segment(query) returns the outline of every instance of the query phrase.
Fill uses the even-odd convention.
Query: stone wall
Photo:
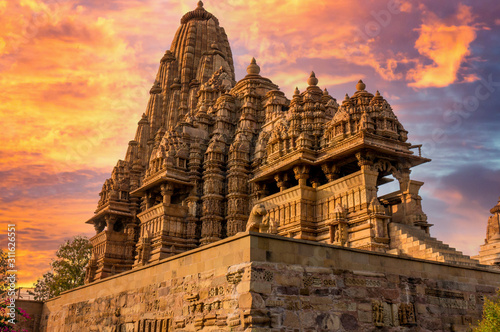
[[[236,236],[164,260],[157,263],[75,289],[45,303],[41,323],[41,331],[221,331],[368,331],[376,330],[391,331],[465,331],[480,318],[484,297],[492,295],[500,284],[500,273],[483,268],[454,266],[449,264],[402,258],[390,255],[345,248],[314,242],[253,233],[240,233]]]
[[[31,319],[26,319],[18,316],[19,321],[14,326],[15,331],[28,331],[30,332],[39,331],[41,317],[43,308],[43,302],[39,301],[29,300],[16,299],[16,307],[21,309],[25,311]]]

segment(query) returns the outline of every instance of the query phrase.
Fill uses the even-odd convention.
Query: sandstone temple
[[[184,15],[170,48],[161,59],[148,104],[124,159],[119,161],[103,185],[96,212],[87,222],[95,227],[92,256],[86,275],[87,285],[45,303],[41,326],[51,331],[368,331],[385,327],[387,331],[462,331],[480,317],[483,298],[500,286],[500,272],[480,264],[500,264],[499,202],[492,210],[487,237],[477,261],[430,236],[431,225],[421,207],[420,182],[411,177],[412,168],[431,161],[422,156],[421,145],[410,144],[406,130],[385,98],[360,80],[340,101],[320,86],[320,77],[313,72],[288,98],[261,70],[255,59],[250,60],[245,78],[236,80],[230,43],[217,18],[206,10],[200,0],[196,9]],[[396,180],[400,190],[379,196],[378,188]]]

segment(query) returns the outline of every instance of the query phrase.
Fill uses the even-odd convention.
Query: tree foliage
[[[47,272],[36,282],[34,291],[32,293],[36,300],[45,300],[59,295],[63,292],[74,288],[84,284],[85,273],[85,269],[89,261],[91,254],[91,245],[88,239],[83,236],[77,236],[72,239],[67,241],[60,246],[56,253],[56,257],[51,264],[51,271]]]
[[[476,332],[496,332],[500,331],[500,289],[499,289],[496,296],[490,299],[486,298],[484,303],[483,310],[483,315],[478,327],[473,330]]]

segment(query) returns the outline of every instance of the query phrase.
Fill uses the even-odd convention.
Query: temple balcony
[[[376,197],[376,188],[378,176],[378,172],[370,170],[359,170],[334,180],[320,182],[313,178],[318,169],[307,171],[307,167],[294,168],[296,185],[287,173],[276,174],[275,178],[277,185],[269,182],[256,184],[269,190],[262,189],[260,198],[256,204],[263,204],[266,210],[272,232],[279,235],[301,239],[331,243],[372,250],[383,251],[387,250],[388,236],[387,225],[390,219],[385,210]]]
[[[141,222],[141,236],[148,232],[150,237],[156,237],[165,234],[171,236],[183,236],[183,231],[177,223],[170,223],[167,221],[184,220],[188,213],[188,208],[179,204],[167,204],[161,203],[154,206],[139,214],[138,217]]]
[[[252,182],[260,182],[272,179],[276,173],[290,170],[298,165],[308,164],[311,167],[319,167],[326,163],[344,163],[346,160],[353,159],[356,154],[369,150],[380,158],[384,158],[392,160],[404,160],[408,163],[410,167],[414,167],[430,161],[431,160],[421,156],[421,150],[418,156],[410,150],[411,144],[392,139],[388,139],[381,136],[364,132],[360,132],[354,135],[340,141],[332,141],[328,144],[324,144],[320,150],[315,150],[307,148],[298,148],[288,153],[279,149],[271,152],[276,156],[272,161],[261,165],[255,173]]]
[[[196,228],[196,221],[189,217],[189,212],[188,207],[181,204],[160,203],[149,208],[139,214],[140,224],[140,238],[137,249],[138,254],[134,266],[140,266],[152,262],[189,250],[196,248],[198,243],[195,236]]]
[[[87,283],[96,280],[102,279],[112,275],[120,273],[131,269],[133,264],[133,259],[134,243],[129,234],[121,232],[109,231],[106,230],[99,233],[90,239],[92,246],[92,254],[87,273],[86,280]]]

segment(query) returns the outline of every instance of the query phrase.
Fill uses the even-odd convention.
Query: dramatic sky
[[[422,189],[423,205],[432,225],[431,234],[468,254],[476,254],[485,237],[487,219],[500,194],[500,63],[500,3],[496,0],[447,1],[327,0],[322,1],[292,0],[251,1],[230,0],[226,1],[205,1],[205,8],[217,16],[228,34],[235,58],[237,79],[241,79],[252,56],[256,58],[262,69],[261,74],[273,80],[290,98],[296,85],[303,91],[311,69],[316,72],[320,87],[326,87],[335,98],[342,100],[345,93],[353,94],[358,79],[363,79],[369,91],[379,90],[390,103],[409,133],[410,142],[423,145],[423,155],[434,160],[414,169],[411,176],[426,183]],[[181,16],[196,7],[196,1],[134,0],[0,0],[0,115],[3,140],[0,146],[0,232],[2,248],[6,245],[5,233],[7,223],[17,224],[17,254],[22,285],[28,285],[46,271],[55,251],[63,240],[78,234],[93,236],[93,228],[83,223],[93,214],[101,186],[118,159],[124,157],[127,144],[133,137],[137,123],[145,109],[151,87],[162,55],[169,48]]]

